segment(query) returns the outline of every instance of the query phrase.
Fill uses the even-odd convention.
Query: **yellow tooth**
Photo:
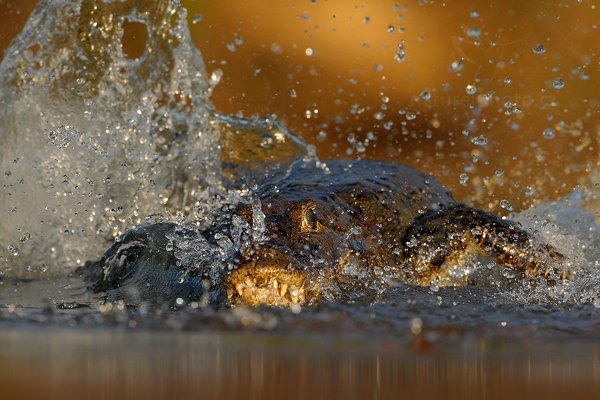
[[[299,290],[299,298],[302,303],[306,302],[305,301],[305,291],[303,285]]]
[[[293,304],[297,304],[299,300],[299,292],[300,292],[296,285],[292,285],[290,289],[290,293],[291,301]]]
[[[283,283],[280,288],[279,292],[281,297],[284,297],[288,290],[288,285],[285,283]]]
[[[273,283],[273,287],[276,291],[278,288],[278,283],[277,279],[274,279],[272,285]]]
[[[243,289],[244,289],[242,285],[243,284],[238,283],[236,286],[237,293],[241,296],[243,295]]]
[[[233,296],[233,290],[230,288],[228,288],[227,291],[227,295],[228,299],[231,299]]]

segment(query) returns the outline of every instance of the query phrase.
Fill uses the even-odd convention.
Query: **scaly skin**
[[[260,304],[283,306],[312,303],[324,298],[342,301],[373,298],[393,281],[401,280],[416,285],[454,285],[467,283],[463,275],[455,273],[475,252],[531,277],[549,276],[548,261],[563,257],[550,246],[536,241],[513,223],[486,212],[457,203],[433,177],[401,164],[366,161],[328,161],[328,171],[314,166],[295,167],[287,178],[274,185],[264,186],[257,190],[254,204],[239,204],[232,213],[201,234],[208,242],[215,241],[214,236],[234,239],[231,229],[233,217],[254,227],[254,239],[246,241],[237,252],[224,261],[229,268],[221,268],[222,275],[216,278],[213,270],[211,277],[214,284],[212,292],[222,290],[221,302],[226,296],[229,303]],[[148,256],[148,246],[141,246],[126,269],[156,271],[156,266]],[[125,279],[107,279],[105,273],[94,280],[107,283],[96,287],[98,291],[129,284]],[[114,271],[120,263],[109,264],[106,257],[99,262],[104,271]],[[208,268],[199,267],[190,276],[208,277]],[[162,272],[174,270],[174,260],[163,262]],[[144,275],[144,282],[153,282],[153,272]],[[144,232],[150,238],[155,237],[150,225]],[[118,244],[113,253],[131,241],[125,240]]]

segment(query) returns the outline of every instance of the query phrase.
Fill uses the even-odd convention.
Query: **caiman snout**
[[[225,279],[225,284],[229,300],[233,303],[241,303],[255,306],[261,304],[276,306],[289,306],[295,304],[305,304],[317,295],[317,290],[311,286],[310,278],[306,268],[301,266],[295,258],[283,249],[279,249],[267,244],[263,244],[243,255],[239,266],[229,273]]]

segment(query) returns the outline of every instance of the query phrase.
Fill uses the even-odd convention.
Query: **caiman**
[[[108,299],[122,298],[128,301],[172,301],[178,298],[192,302],[203,296],[219,304],[276,305],[311,304],[323,299],[350,301],[360,298],[372,298],[395,282],[426,286],[464,285],[469,283],[469,272],[479,259],[512,270],[527,278],[560,277],[553,266],[562,257],[552,246],[534,238],[514,222],[460,203],[433,177],[408,166],[389,162],[336,160],[317,165],[313,163],[295,165],[284,179],[273,184],[258,186],[251,202],[234,205],[210,229],[196,230],[169,223],[150,224],[132,229],[117,240],[100,261],[87,264],[82,270],[93,291],[106,293]]]

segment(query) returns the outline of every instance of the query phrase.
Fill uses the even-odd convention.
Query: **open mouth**
[[[302,271],[288,270],[279,266],[259,266],[245,265],[231,272],[226,279],[227,295],[232,304],[240,303],[254,306],[262,304],[273,306],[282,306],[286,307],[296,304],[300,305],[304,304],[309,300],[307,284],[307,273]]]

